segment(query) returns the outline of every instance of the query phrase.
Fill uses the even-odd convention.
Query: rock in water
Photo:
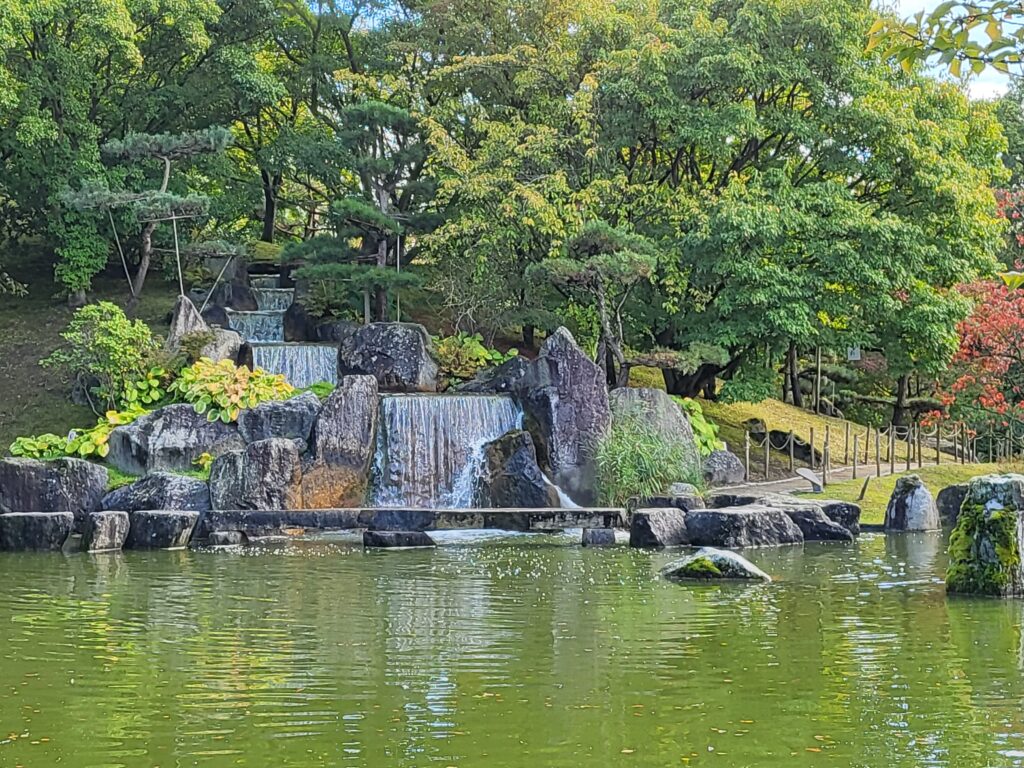
[[[252,409],[242,410],[238,420],[238,429],[245,442],[250,443],[270,438],[284,438],[309,442],[311,431],[321,407],[320,399],[310,391],[288,400],[265,402]]]
[[[90,513],[87,517],[83,533],[83,548],[89,552],[114,551],[122,549],[127,537],[130,525],[128,512],[124,511],[114,511],[109,510]]]
[[[199,512],[179,510],[140,510],[129,514],[130,527],[124,546],[130,549],[173,549],[186,547],[199,516]]]
[[[886,510],[884,525],[885,531],[926,531],[940,529],[938,510],[931,494],[918,475],[909,475],[898,479]]]
[[[676,581],[691,580],[744,580],[770,582],[771,577],[746,559],[735,553],[706,547],[689,556],[665,566],[661,574],[667,579]]]
[[[582,532],[582,538],[581,542],[583,547],[607,547],[616,545],[615,530],[610,528],[584,528]]]
[[[103,510],[116,510],[126,512],[151,509],[186,510],[203,511],[211,509],[209,488],[206,482],[197,478],[184,476],[163,472],[155,472],[131,484],[112,491],[103,498],[102,505]]]
[[[423,532],[415,531],[378,531],[368,530],[363,532],[363,545],[367,548],[408,548],[435,547],[436,543],[430,536]]]
[[[501,508],[539,508],[560,506],[557,490],[547,482],[537,462],[533,441],[529,433],[521,430],[514,430],[484,446],[484,468],[479,487],[480,505]]]
[[[374,450],[378,416],[378,390],[375,376],[345,376],[324,404],[313,426],[309,448],[311,459],[303,469],[302,494],[306,507],[312,509],[325,509],[361,506],[365,502],[370,464]]]
[[[550,467],[554,482],[566,491],[579,503],[591,503],[593,494],[593,465],[590,457],[599,440],[607,433],[611,417],[607,390],[603,372],[577,345],[568,329],[560,328],[546,339],[537,358],[530,364],[525,374],[515,385],[514,391],[524,408],[529,429],[534,438],[541,466]]]
[[[62,512],[16,512],[0,514],[0,551],[56,551],[61,549],[71,533],[75,520],[73,513],[64,511]]]
[[[85,513],[97,510],[106,491],[108,476],[106,468],[81,459],[63,458],[49,461],[21,458],[2,458],[0,462],[0,513],[11,512],[73,512],[77,523],[83,523]]]
[[[317,341],[315,332],[316,322],[304,305],[298,302],[293,302],[286,310],[282,318],[283,326],[283,337],[285,342],[308,342]]]
[[[730,548],[738,548],[802,543],[804,539],[803,533],[784,510],[763,505],[747,506],[695,511],[686,513],[686,525],[691,545]]]
[[[727,450],[716,450],[703,459],[703,472],[705,480],[710,487],[717,487],[740,484],[745,481],[746,475],[743,464],[739,457]]]
[[[295,441],[284,438],[270,438],[252,443],[243,451],[224,454],[212,464],[210,478],[210,492],[213,509],[221,510],[283,510],[303,508],[301,460]]]
[[[786,494],[767,493],[754,503],[783,510],[800,529],[806,541],[853,541],[855,535],[849,528],[831,519],[817,500],[806,500]],[[859,508],[857,514],[859,522]]]
[[[157,410],[138,419],[131,424],[115,428],[111,433],[108,444],[110,449],[107,461],[125,474],[142,475],[155,471],[190,471],[195,469],[194,463],[204,453],[209,453],[215,457],[232,450],[244,450],[245,443],[234,424],[224,424],[219,421],[210,422],[205,415],[199,414],[189,404],[174,404]]]
[[[438,366],[433,354],[433,346],[429,335],[422,325],[410,323],[374,323],[361,327],[341,341],[339,352],[339,375],[369,375],[375,378],[381,391],[414,392],[435,392],[438,388]]]
[[[936,497],[936,503],[941,523],[956,524],[962,504],[967,495],[969,483],[960,483],[943,488]]]
[[[215,531],[210,533],[207,542],[209,546],[223,547],[226,546],[239,546],[249,544],[249,539],[245,532],[239,531]]]
[[[815,504],[821,508],[829,519],[847,529],[855,537],[860,535],[860,525],[861,507],[855,503],[837,500],[821,500],[815,499]]]
[[[1024,570],[1021,559],[1021,547],[1024,542],[1024,474],[978,476],[970,481],[957,521],[949,540],[949,563],[946,576],[946,589],[951,593],[999,596],[1024,596]]]
[[[674,508],[638,509],[631,516],[629,546],[636,548],[660,548],[690,544],[687,532],[687,512]]]

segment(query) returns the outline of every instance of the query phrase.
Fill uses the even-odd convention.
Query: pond
[[[942,583],[945,541],[940,535],[864,536],[855,546],[808,545],[747,553],[778,582],[759,586],[674,585],[656,577],[671,553],[581,549],[560,536],[451,537],[436,551],[365,552],[349,541],[293,541],[241,551],[127,552],[111,556],[5,555],[0,559],[0,764],[4,766],[472,766],[852,766],[1024,766],[1021,601],[946,599]]]

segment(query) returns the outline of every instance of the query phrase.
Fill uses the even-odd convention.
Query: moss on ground
[[[999,474],[1021,470],[1019,465],[990,463],[980,464],[955,464],[951,463],[934,466],[927,466],[907,472],[880,478],[870,478],[863,501],[858,501],[865,479],[839,481],[828,485],[822,496],[826,498],[855,502],[861,505],[862,511],[861,522],[868,524],[883,524],[885,510],[898,478],[911,474],[917,474],[935,497],[946,486],[967,482],[974,477],[990,474]],[[813,494],[800,493],[801,497]]]

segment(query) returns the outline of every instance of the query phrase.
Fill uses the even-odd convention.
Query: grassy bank
[[[53,257],[37,246],[20,246],[19,259],[6,259],[14,278],[28,285],[29,293],[24,297],[3,296],[0,300],[0,409],[0,453],[6,454],[7,446],[19,435],[49,432],[64,434],[71,428],[91,425],[96,418],[89,408],[71,403],[68,398],[68,386],[51,371],[40,367],[39,361],[49,355],[61,342],[59,334],[65,329],[72,313],[63,300],[55,296],[56,290],[49,267]],[[136,314],[160,335],[166,332],[168,317],[177,295],[176,287],[157,274],[150,276]],[[89,301],[107,300],[125,306],[128,296],[124,275],[111,270],[96,279]]]

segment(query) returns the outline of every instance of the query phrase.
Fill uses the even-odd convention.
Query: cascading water
[[[231,328],[236,331],[245,339],[251,342],[284,342],[283,317],[283,310],[260,310],[256,311],[240,311],[227,310]]]
[[[253,287],[253,292],[256,298],[259,310],[284,312],[293,303],[294,297],[294,289],[282,288],[267,288],[263,287],[257,288]]]
[[[380,399],[380,416],[373,470],[373,505],[379,507],[438,508],[468,508],[473,506],[477,479],[482,468],[484,445],[511,430],[522,428],[523,412],[511,397],[499,395],[463,395],[383,395]]]
[[[275,289],[279,287],[281,278],[277,275],[253,275],[249,277],[250,286],[254,289]]]

